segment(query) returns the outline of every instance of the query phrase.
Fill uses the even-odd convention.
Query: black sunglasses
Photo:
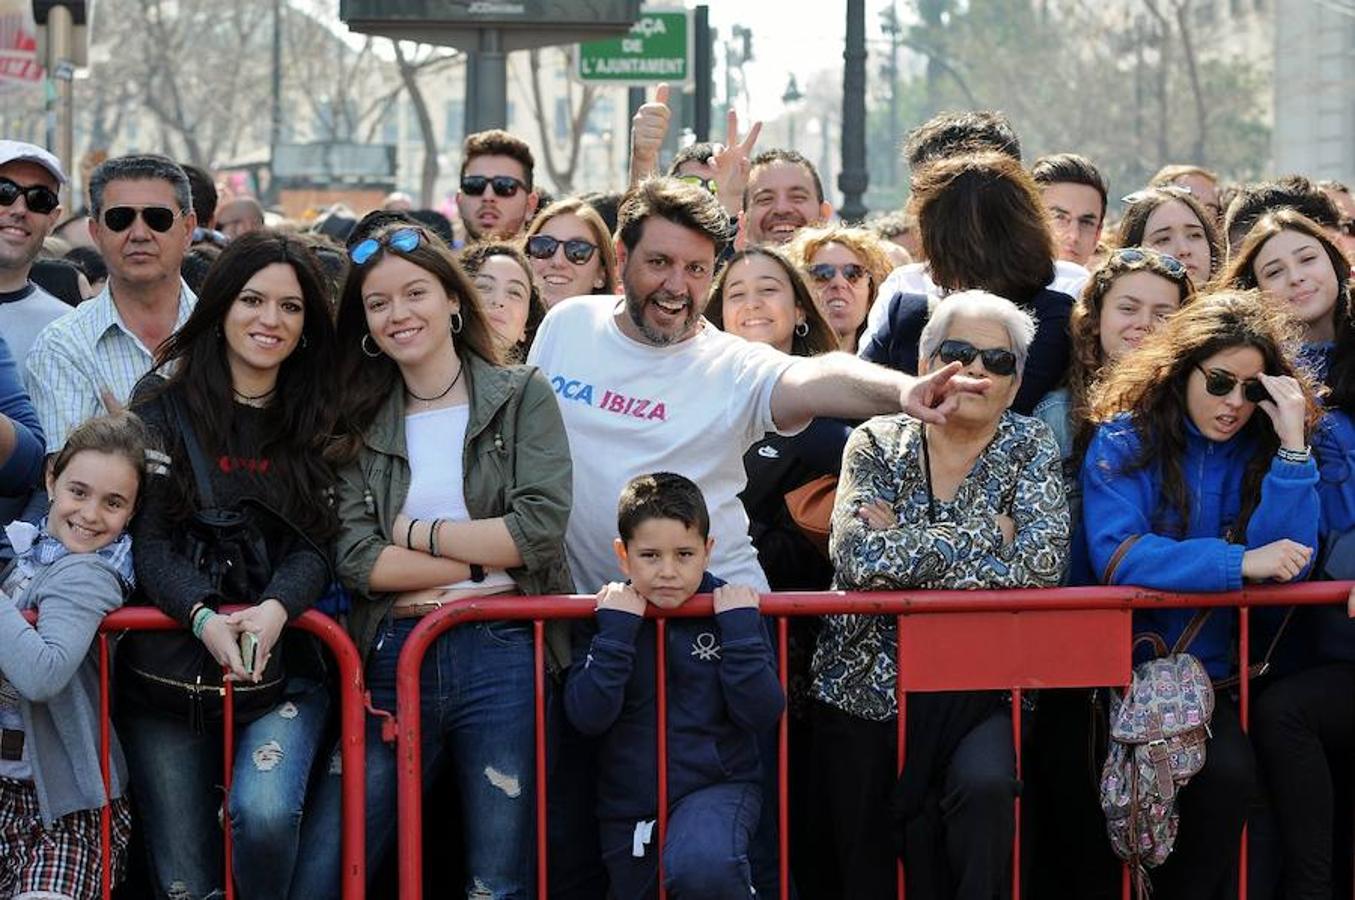
[[[993,375],[1007,376],[1012,375],[1016,368],[1016,356],[1012,351],[1001,348],[989,348],[980,350],[968,341],[956,339],[949,339],[942,342],[934,355],[946,364],[957,361],[964,365],[968,365],[977,357],[981,358],[984,368]]]
[[[471,196],[482,196],[487,188],[491,186],[496,196],[507,198],[515,196],[519,189],[527,190],[527,185],[522,181],[512,176],[500,175],[490,177],[477,175],[462,176],[460,187],[462,193]]]
[[[162,233],[169,231],[178,215],[175,211],[167,207],[151,206],[140,208],[125,206],[116,206],[105,210],[102,217],[105,227],[114,232],[122,232],[130,228],[139,214],[148,227],[155,232]]]
[[[390,247],[405,253],[409,253],[418,247],[422,240],[421,232],[412,228],[401,228],[381,238],[367,238],[354,245],[349,251],[349,257],[354,264],[361,266],[369,262],[382,247]]]
[[[1202,366],[1195,366],[1205,376],[1205,387],[1207,392],[1212,395],[1221,397],[1229,395],[1239,382],[1238,378],[1231,373],[1220,370],[1205,370]],[[1271,398],[1263,384],[1257,378],[1242,380],[1243,396],[1246,401],[1254,404]]]
[[[841,271],[842,275],[849,283],[854,284],[867,274],[865,267],[855,263],[851,263],[840,266],[824,263],[809,265],[806,270],[818,283],[826,283],[830,281]]]
[[[538,234],[527,239],[526,246],[526,253],[535,259],[544,260],[550,259],[556,252],[563,245],[565,258],[573,264],[580,265],[587,263],[598,249],[597,245],[583,239],[570,239],[562,241],[552,236]]]
[[[50,189],[41,185],[22,186],[7,178],[0,178],[0,206],[11,207],[22,195],[29,211],[38,214],[47,214],[58,208],[60,201],[58,195]]]

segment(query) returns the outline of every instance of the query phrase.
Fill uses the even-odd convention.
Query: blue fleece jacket
[[[1324,547],[1344,533],[1355,530],[1355,423],[1344,411],[1332,410],[1326,413],[1313,437],[1313,450],[1320,476],[1317,488],[1321,507],[1320,534]],[[1355,621],[1347,616],[1346,605],[1342,604],[1298,608],[1295,621],[1297,636],[1293,644],[1302,649],[1295,667],[1333,661],[1355,662]],[[1351,571],[1355,561],[1342,559],[1330,561],[1327,567],[1335,573],[1330,577],[1342,577]]]
[[[668,798],[670,805],[697,789],[718,783],[757,783],[761,776],[757,737],[774,725],[785,703],[775,669],[770,638],[758,610],[737,608],[711,618],[667,619]],[[595,622],[577,622],[574,637],[574,658],[565,687],[565,708],[571,722],[582,734],[604,735],[599,752],[598,816],[604,820],[649,820],[657,813],[656,621],[617,610],[598,610]],[[697,593],[708,593],[724,583],[706,573]]]
[[[1316,549],[1320,514],[1315,461],[1295,465],[1275,458],[1261,485],[1261,499],[1247,523],[1245,536],[1229,535],[1240,513],[1243,476],[1255,444],[1248,433],[1222,443],[1206,439],[1190,421],[1186,422],[1186,450],[1180,464],[1191,495],[1190,524],[1183,534],[1172,508],[1163,504],[1160,469],[1155,465],[1134,469],[1142,450],[1139,435],[1127,416],[1121,416],[1098,428],[1082,467],[1083,522],[1092,570],[1101,582],[1171,591],[1215,592],[1241,588],[1243,552],[1286,538]],[[1190,648],[1214,678],[1226,676],[1232,668],[1235,612],[1216,609]],[[1192,610],[1176,609],[1136,613],[1134,632],[1155,632],[1170,647],[1194,615]]]

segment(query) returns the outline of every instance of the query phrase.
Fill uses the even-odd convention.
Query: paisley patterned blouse
[[[1000,419],[995,437],[979,456],[952,501],[934,500],[934,521],[928,522],[928,492],[922,469],[921,422],[904,415],[875,417],[856,429],[847,443],[831,527],[830,550],[836,572],[835,585],[842,590],[975,589],[1058,586],[1068,558],[1070,526],[1060,454],[1052,433],[1045,423],[1007,411]],[[816,698],[861,718],[884,722],[896,715],[896,623],[894,617],[855,615],[826,616],[811,668]],[[861,505],[880,498],[892,504],[900,524],[887,530],[872,530],[856,514]],[[995,517],[1000,512],[1015,520],[1015,541],[1006,545]]]

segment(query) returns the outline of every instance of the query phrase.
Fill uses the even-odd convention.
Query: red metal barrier
[[[309,611],[288,624],[317,637],[328,647],[335,659],[339,675],[340,747],[342,770],[342,900],[362,900],[365,892],[365,739],[362,670],[359,654],[344,628],[323,613]],[[112,613],[102,621],[98,638],[100,681],[100,763],[106,792],[111,787],[110,668],[109,635],[132,631],[167,631],[181,628],[178,622],[152,607],[126,607]],[[104,900],[111,898],[111,807],[104,805],[101,820],[101,881]],[[229,790],[231,764],[233,704],[231,690],[226,690],[223,727],[226,750],[225,783]],[[230,829],[225,826],[226,872],[230,872]],[[233,879],[226,877],[228,898],[234,895]],[[27,614],[31,622],[38,614]],[[222,610],[227,613],[235,611],[234,607]]]
[[[1133,610],[1215,607],[1240,607],[1239,659],[1249,659],[1248,607],[1343,603],[1354,582],[1311,582],[1295,585],[1249,587],[1241,591],[1209,594],[1178,594],[1131,587],[1084,587],[995,591],[909,591],[848,594],[844,592],[767,594],[762,598],[762,614],[779,619],[777,635],[783,691],[787,681],[787,617],[843,614],[891,615],[898,617],[898,763],[903,766],[907,693],[913,691],[1004,689],[1011,691],[1018,778],[1020,774],[1020,699],[1025,689],[1127,685],[1131,675],[1130,630]],[[547,898],[547,861],[543,648],[543,621],[592,617],[595,603],[593,596],[476,597],[452,603],[424,617],[410,633],[397,662],[396,736],[398,775],[398,825],[400,896],[405,900],[422,900],[422,802],[420,670],[424,655],[440,635],[459,625],[480,621],[533,620],[537,664],[536,703],[538,898]],[[779,733],[780,890],[782,900],[789,896],[787,783],[787,725],[783,715]],[[711,596],[701,595],[677,609],[663,611],[647,606],[646,615],[657,619],[713,616]],[[661,726],[658,734],[659,860],[666,828],[666,734]],[[1013,900],[1020,900],[1019,798],[1016,802],[1017,836],[1013,851]],[[1244,730],[1249,722],[1249,680],[1244,677],[1240,686],[1240,713]],[[657,678],[658,722],[664,723],[667,703],[664,677]],[[663,673],[663,621],[658,621],[657,666]],[[1239,880],[1239,900],[1246,900],[1246,877]],[[904,898],[903,878],[899,878],[898,897]],[[1246,865],[1244,832],[1241,867]],[[1126,873],[1123,896],[1130,896]],[[961,637],[964,653],[956,650]]]

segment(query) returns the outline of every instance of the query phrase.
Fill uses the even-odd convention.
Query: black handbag
[[[267,539],[258,522],[265,517],[277,521],[327,559],[311,539],[279,512],[257,499],[246,498],[230,508],[218,505],[211,487],[208,464],[191,424],[173,393],[164,395],[181,436],[194,476],[199,507],[181,535],[180,553],[211,581],[216,599],[229,604],[257,604],[271,579],[275,561],[270,557]],[[200,639],[184,631],[159,634],[130,634],[119,653],[122,670],[132,677],[124,680],[124,694],[133,704],[177,718],[186,718],[197,732],[222,720],[225,693],[221,669]],[[271,654],[259,683],[237,682],[233,685],[235,721],[243,723],[255,720],[277,705],[285,683],[281,639]]]

